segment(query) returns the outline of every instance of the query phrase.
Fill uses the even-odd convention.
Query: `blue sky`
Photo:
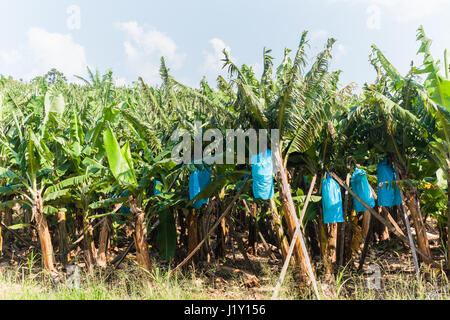
[[[259,74],[262,69],[262,52],[264,47],[270,48],[278,65],[286,47],[295,51],[302,31],[308,29],[311,47],[308,53],[311,58],[323,48],[329,36],[338,40],[333,50],[332,70],[342,69],[341,86],[354,81],[360,88],[364,82],[372,82],[376,75],[368,61],[371,44],[376,44],[402,73],[407,73],[412,59],[419,64],[416,54],[418,45],[415,39],[417,27],[422,24],[428,36],[433,39],[432,52],[436,58],[442,59],[444,49],[450,46],[449,0],[297,0],[251,0],[205,1],[97,0],[93,1],[73,0],[0,0],[0,74],[28,80],[55,67],[65,73],[71,81],[74,74],[86,76],[86,65],[103,72],[112,68],[118,84],[129,83],[141,76],[151,84],[160,84],[158,72],[160,56],[165,56],[172,73],[178,81],[196,87],[204,75],[214,85],[218,74],[226,74],[221,68],[222,49],[226,47],[237,64],[251,65]]]

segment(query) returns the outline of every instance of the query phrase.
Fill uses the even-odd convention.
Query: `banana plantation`
[[[130,86],[115,86],[112,72],[101,74],[89,70],[89,76],[71,84],[55,70],[28,83],[2,77],[0,84],[0,248],[3,261],[15,260],[17,249],[33,254],[49,278],[65,272],[69,265],[78,264],[87,270],[112,272],[126,259],[132,259],[145,274],[151,274],[156,265],[165,265],[166,279],[196,267],[207,268],[235,250],[251,266],[253,256],[266,256],[279,266],[272,295],[276,298],[287,271],[292,271],[297,290],[313,290],[312,297],[322,298],[318,286],[338,276],[342,268],[364,273],[372,248],[384,244],[386,251],[399,250],[409,258],[403,262],[418,282],[437,269],[443,277],[450,269],[449,233],[450,133],[450,83],[447,52],[442,63],[430,53],[431,41],[421,27],[417,30],[418,53],[404,58],[422,60],[421,66],[412,64],[408,74],[401,74],[375,44],[368,59],[375,71],[374,83],[366,83],[358,93],[353,84],[338,86],[341,71],[330,71],[335,39],[329,39],[317,55],[311,57],[307,31],[300,34],[297,51],[286,49],[280,65],[276,66],[270,50],[264,49],[262,56],[263,70],[260,79],[249,65],[237,66],[227,51],[223,51],[223,67],[229,76],[219,76],[213,85],[203,80],[196,89],[176,81],[162,57],[160,69],[162,84],[154,87],[140,78]],[[225,137],[227,129],[277,130],[279,144],[269,146],[273,160],[263,173],[248,151],[253,145],[245,141],[245,164],[176,163],[171,154],[179,143],[171,134],[181,128],[193,137],[212,129],[219,129]],[[211,143],[203,141],[203,149]]]

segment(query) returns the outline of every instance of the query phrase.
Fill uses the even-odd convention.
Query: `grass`
[[[167,272],[164,266],[156,266],[150,275],[129,260],[108,278],[108,271],[92,272],[80,271],[80,287],[72,288],[64,277],[56,281],[34,264],[32,258],[26,264],[14,267],[0,267],[0,300],[229,300],[259,300],[270,299],[279,275],[279,266],[266,264],[262,264],[257,278],[258,282],[254,287],[246,285],[249,274],[238,272],[224,273],[223,266],[217,264],[211,265],[203,271],[191,268],[183,273],[179,273],[168,282],[165,277]],[[368,284],[371,275],[358,273],[347,268],[341,269],[333,280],[318,279],[321,299],[332,300],[450,300],[450,291],[448,277],[434,269],[423,270],[423,279],[419,284],[412,272],[387,272],[385,267],[381,266],[380,287],[371,288]],[[305,299],[316,299],[312,289],[306,287],[300,292],[297,287],[292,272],[288,272],[278,298],[285,300]]]

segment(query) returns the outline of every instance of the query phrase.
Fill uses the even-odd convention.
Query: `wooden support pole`
[[[346,189],[344,197],[343,215],[344,221],[345,222],[341,223],[340,230],[339,250],[338,259],[338,266],[340,266],[344,265],[344,261],[345,239],[345,233],[346,223],[348,208],[349,201],[350,195],[349,197],[349,193]],[[350,171],[347,175],[346,180],[346,184],[349,185],[350,183],[351,176]]]
[[[296,244],[294,250],[294,256],[298,273],[299,284],[300,286],[304,285],[304,281],[309,277],[312,282],[315,282],[315,278],[310,277],[315,275],[312,272],[312,264],[306,251],[306,247],[302,236],[300,237],[295,237],[295,231],[300,225],[296,212],[296,209],[292,198],[291,189],[288,181],[287,172],[281,157],[281,152],[277,146],[274,152],[275,163],[278,173],[279,193],[285,219],[288,227],[288,231],[291,239],[296,239]]]
[[[416,249],[410,226],[409,220],[407,215],[407,211],[405,203],[405,200],[403,192],[399,186],[399,190],[402,202],[401,207],[402,211],[405,224],[408,236],[408,238],[412,252],[414,265],[418,282],[420,283],[420,272]],[[396,174],[397,174],[397,178],[399,178],[398,168],[396,164],[395,166]]]
[[[385,214],[389,221],[392,225],[397,231],[400,234],[404,237],[406,238],[405,234],[403,232],[400,227],[397,223],[393,218],[390,213],[386,208],[387,207],[380,207]],[[369,184],[370,189],[375,200],[376,201],[378,200],[377,195],[374,189]]]
[[[310,262],[308,254],[305,245],[304,247],[303,237],[300,228],[300,224],[298,224],[296,228],[295,233],[291,242],[289,249],[288,254],[286,258],[278,281],[271,299],[274,300],[277,298],[280,289],[285,277],[287,270],[296,242],[297,238],[300,238],[301,243],[303,244],[302,249],[308,262]],[[317,179],[317,174],[313,178],[305,203],[303,207],[301,216],[303,217],[309,204],[312,193]],[[317,299],[320,300],[320,296],[318,290],[317,284],[312,267],[308,268],[309,273]]]
[[[0,220],[0,226],[4,228],[12,234],[19,240],[27,246],[29,247],[33,245],[32,244],[26,240],[21,237],[18,233],[11,229],[2,222]]]
[[[357,272],[361,271],[364,264],[365,259],[367,255],[369,247],[373,237],[373,228],[374,220],[370,219],[364,239],[364,243],[363,248],[359,262]]]
[[[411,214],[411,216],[416,233],[417,244],[419,248],[429,256],[432,257],[431,253],[430,246],[425,227],[421,213],[419,200],[418,197],[418,191],[413,185],[410,192],[407,188],[405,194],[401,188],[400,191],[402,200],[405,205],[401,205],[404,210],[408,208]],[[407,179],[407,173],[405,169],[405,177],[400,177],[400,169],[399,164],[395,163],[395,169],[398,180],[402,179]],[[405,211],[405,217],[407,212]]]

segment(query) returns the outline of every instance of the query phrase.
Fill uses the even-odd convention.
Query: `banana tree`
[[[10,185],[2,189],[3,193],[17,195],[24,200],[14,200],[22,204],[26,203],[32,210],[32,219],[36,224],[41,247],[43,265],[45,269],[52,272],[56,271],[53,248],[46,215],[56,213],[54,208],[46,203],[64,195],[66,191],[55,191],[48,187],[58,181],[62,162],[62,151],[54,137],[61,132],[58,123],[64,111],[65,105],[62,94],[53,89],[47,91],[45,95],[41,95],[34,97],[23,106],[16,105],[15,114],[15,125],[1,135],[1,140],[8,156],[8,165],[0,169],[1,176],[9,181]],[[31,111],[28,115],[23,114],[21,109]]]
[[[130,144],[128,142],[121,148],[108,122],[103,133],[103,139],[110,170],[116,182],[123,188],[129,191],[128,201],[133,218],[133,237],[135,245],[137,262],[143,267],[150,272],[152,267],[146,238],[147,234],[147,230],[145,220],[145,214],[142,205],[145,189],[139,186],[136,173],[131,155]]]
[[[102,267],[106,267],[106,251],[111,221],[109,216],[104,218],[100,240],[101,244],[97,251],[94,241],[92,219],[95,210],[106,207],[110,203],[98,199],[106,196],[111,189],[107,183],[111,182],[105,177],[106,168],[103,164],[105,151],[101,142],[101,133],[105,126],[107,121],[113,121],[119,112],[115,105],[103,108],[97,118],[81,109],[78,113],[74,107],[64,136],[57,139],[63,149],[66,160],[64,179],[51,188],[58,190],[67,190],[71,196],[66,199],[66,204],[73,207],[79,221],[81,220],[81,228],[83,235],[83,247],[86,263],[90,267],[96,264]]]
[[[420,69],[415,68],[415,74],[424,75],[427,77],[420,92],[430,108],[431,111],[438,121],[439,125],[439,131],[435,137],[435,141],[429,145],[431,152],[441,167],[445,170],[447,178],[447,191],[448,195],[447,206],[447,222],[448,226],[447,235],[447,267],[450,271],[450,236],[450,177],[450,83],[449,72],[450,68],[448,60],[447,49],[444,53],[444,75],[440,75],[440,69],[439,62],[435,62],[430,51],[432,40],[427,37],[422,26],[417,29],[417,40],[422,42],[417,54],[424,54],[423,67]]]
[[[429,164],[429,155],[427,151],[437,130],[434,118],[430,115],[421,91],[421,86],[417,81],[412,71],[405,76],[401,75],[376,46],[372,46],[372,57],[371,61],[378,74],[377,82],[372,85],[366,85],[361,96],[361,101],[359,105],[351,108],[343,128],[348,141],[346,149],[355,160],[367,164],[372,164],[387,156],[392,160],[401,175],[397,178],[404,181],[405,202],[411,214],[417,236],[418,246],[427,256],[431,257],[430,247],[420,208],[419,194],[417,190],[417,181],[423,181],[438,169]]]
[[[320,106],[321,98],[328,94],[333,95],[330,84],[332,76],[328,72],[328,61],[331,57],[330,51],[335,41],[333,38],[329,40],[325,48],[316,58],[309,71],[305,73],[306,62],[307,32],[303,32],[295,57],[293,61],[289,58],[289,50],[286,50],[284,58],[274,77],[272,72],[273,58],[269,56],[270,51],[264,51],[264,70],[261,80],[257,81],[249,67],[245,66],[238,68],[230,59],[228,54],[225,50],[225,67],[228,67],[230,74],[235,77],[231,83],[237,87],[237,94],[232,108],[241,112],[240,123],[254,129],[279,129],[280,145],[272,145],[272,151],[275,157],[280,191],[280,196],[284,217],[287,223],[289,235],[293,237],[298,221],[288,178],[287,167],[289,155],[301,149],[307,150],[312,144],[322,123],[318,116],[323,110]],[[302,239],[297,238],[297,242],[294,253],[294,257],[299,268],[302,282],[308,273],[306,254],[301,243]],[[316,116],[306,118],[307,114]]]

